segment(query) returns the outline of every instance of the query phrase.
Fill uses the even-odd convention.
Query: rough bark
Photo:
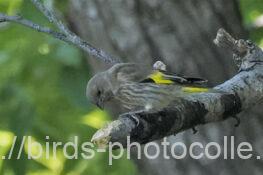
[[[120,57],[125,63],[130,61],[152,65],[156,59],[164,61],[172,71],[189,75],[198,75],[209,79],[211,85],[219,84],[228,79],[236,73],[237,69],[233,62],[229,57],[230,52],[222,49],[218,49],[212,42],[215,34],[220,27],[224,28],[236,38],[247,38],[246,33],[243,28],[237,0],[203,0],[199,1],[193,0],[168,0],[164,1],[158,0],[132,1],[118,0],[114,1],[100,0],[72,0],[68,17],[71,26],[76,32],[95,45],[100,47],[112,54]],[[181,160],[164,160],[161,156],[157,159],[153,160],[144,159],[135,161],[141,173],[154,175],[165,174],[170,175],[175,174],[218,174],[219,172],[223,174],[245,174],[252,173],[254,174],[263,170],[259,160],[249,160],[245,162],[241,160],[218,160],[214,161],[204,158],[200,160],[195,160],[188,158]],[[211,141],[215,141],[221,144],[223,143],[223,136],[236,136],[236,142],[243,141],[248,141],[256,147],[255,153],[263,154],[260,144],[262,130],[261,127],[262,122],[261,118],[257,117],[261,112],[259,110],[254,109],[250,111],[244,111],[241,117],[241,124],[239,128],[233,128],[234,122],[229,121],[213,123],[197,128],[199,132],[193,136],[191,130],[168,138],[171,143],[181,141],[188,144],[194,141],[200,141],[204,143]],[[104,63],[98,61],[93,59],[88,59],[88,65],[96,72],[105,69]]]

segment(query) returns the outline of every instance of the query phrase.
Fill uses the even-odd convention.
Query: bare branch
[[[198,93],[180,98],[177,97],[170,105],[160,111],[152,113],[146,112],[131,113],[120,116],[119,119],[114,121],[96,132],[91,140],[98,143],[103,139],[103,144],[107,144],[108,141],[114,142],[118,141],[125,146],[127,141],[127,136],[130,136],[131,141],[135,141],[143,144],[167,136],[181,132],[187,129],[192,128],[198,125],[213,122],[221,121],[231,117],[235,118],[235,115],[246,109],[250,108],[259,103],[263,100],[263,67],[262,63],[263,59],[263,51],[249,41],[240,40],[236,40],[221,28],[218,32],[215,42],[218,46],[222,46],[232,50],[240,57],[242,70],[234,77],[222,84],[213,88],[221,91],[216,93]]]
[[[54,11],[53,13],[50,9],[46,8],[44,4],[39,1],[41,0],[31,0],[31,2],[35,5],[37,9],[43,13],[44,15],[49,21],[50,22],[56,25],[59,30],[63,33],[65,34],[69,34],[72,35],[73,33],[55,16]]]
[[[66,42],[69,42],[65,34],[60,33],[53,30],[47,27],[41,26],[37,24],[32,22],[32,21],[25,19],[20,16],[10,16],[0,13],[0,22],[14,22],[22,25],[33,29],[39,32],[45,33],[50,35],[53,36],[53,37]]]
[[[107,63],[113,64],[121,62],[119,58],[116,58],[102,50],[95,47],[72,32],[54,15],[54,13],[49,10],[38,0],[32,0],[32,2],[47,18],[50,22],[54,23],[59,30],[59,32],[53,30],[47,27],[42,26],[31,21],[23,18],[20,16],[10,16],[0,13],[0,22],[14,22],[25,26],[40,32],[48,34],[55,38],[76,46],[80,48],[89,54],[96,57],[101,60]]]
[[[217,33],[217,35],[215,39],[214,38],[214,42],[217,46],[229,49],[235,49],[235,44],[236,40],[228,33],[224,30],[225,29],[220,28]]]

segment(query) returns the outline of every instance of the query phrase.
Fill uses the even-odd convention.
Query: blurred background
[[[126,62],[131,61],[140,63],[151,64],[157,60],[162,60],[169,65],[170,69],[179,73],[205,77],[210,81],[210,85],[215,85],[233,76],[237,70],[231,58],[231,53],[215,47],[212,42],[218,29],[222,27],[236,37],[249,38],[263,48],[263,0],[255,0],[143,0],[45,0],[46,5],[59,9],[59,16],[64,17],[64,21],[75,32],[97,47],[121,58]],[[45,136],[50,136],[49,141],[63,142],[72,141],[74,136],[79,136],[79,143],[90,140],[95,131],[113,118],[89,104],[85,96],[86,83],[92,75],[107,68],[104,63],[92,58],[75,47],[62,42],[44,34],[39,33],[19,25],[7,23],[0,23],[0,157],[7,155],[11,147],[11,143],[14,136],[18,136],[18,143],[22,141],[22,136],[29,135],[45,146]],[[108,154],[98,153],[92,160],[67,160],[62,154],[62,150],[57,151],[56,159],[47,160],[43,158],[36,160],[28,160],[26,148],[22,152],[22,159],[0,160],[0,174],[9,175],[17,174],[25,175],[45,174],[54,175],[64,174],[71,175],[89,174],[94,175],[149,174],[153,175],[168,174],[262,174],[263,168],[263,162],[259,160],[209,160],[205,158],[200,160],[193,160],[189,158],[182,160],[164,160],[160,158],[153,160],[128,160],[124,157],[113,162],[113,166],[108,166]],[[249,116],[249,120],[238,128],[233,127],[235,121],[227,121],[198,127],[199,132],[195,135],[188,131],[168,138],[169,142],[182,141],[187,145],[194,141],[200,141],[204,143],[212,141],[223,142],[223,136],[236,136],[236,142],[243,141],[248,141],[254,145],[256,154],[263,155],[262,132],[262,111],[257,107],[250,111],[242,112],[241,119]],[[52,27],[39,11],[27,0],[0,0],[0,12],[10,15],[20,14],[27,18],[40,24]],[[17,145],[13,151],[18,152],[19,148]]]

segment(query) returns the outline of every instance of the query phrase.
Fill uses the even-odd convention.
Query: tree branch
[[[10,16],[0,13],[0,23],[3,22],[14,22],[30,28],[36,30],[36,31],[48,34],[55,38],[76,46],[84,51],[89,54],[96,57],[104,62],[113,64],[121,62],[119,58],[116,58],[112,56],[104,51],[100,49],[96,48],[86,41],[82,39],[78,36],[72,32],[57,18],[56,18],[55,14],[48,9],[38,0],[31,0],[31,1],[44,15],[51,23],[55,24],[55,25],[59,31],[59,32],[53,30],[49,28],[35,23],[20,16]]]
[[[45,15],[44,16],[50,21],[48,22],[55,24],[58,29],[65,34],[72,35],[76,35],[70,31],[67,26],[66,26],[62,23],[60,19],[59,19],[55,16],[54,12],[46,8],[43,3],[42,3],[38,0],[31,0],[31,1],[40,12],[43,12],[41,13]]]
[[[109,141],[114,142],[121,142],[125,147],[127,140],[127,136],[130,136],[131,141],[135,141],[143,144],[167,136],[181,132],[187,129],[192,128],[198,125],[213,122],[221,121],[234,116],[242,111],[251,107],[259,103],[263,100],[263,68],[262,64],[263,58],[263,53],[261,49],[249,41],[240,40],[236,40],[224,30],[220,29],[214,42],[220,47],[231,49],[234,53],[234,59],[240,60],[240,72],[234,77],[222,84],[213,88],[221,91],[217,93],[197,93],[178,99],[178,98],[165,108],[160,111],[152,113],[144,112],[126,114],[121,116],[116,120],[96,132],[91,141],[106,145]],[[140,123],[137,125],[137,120]]]
[[[0,22],[7,22],[5,21],[14,22],[22,25],[33,29],[39,32],[46,33],[52,36],[53,37],[66,42],[69,42],[65,34],[57,32],[47,27],[41,26],[37,24],[32,22],[32,21],[25,19],[20,16],[8,16],[4,14],[0,13]]]

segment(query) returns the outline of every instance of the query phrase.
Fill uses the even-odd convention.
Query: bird
[[[89,100],[99,108],[104,109],[105,103],[115,101],[125,109],[124,113],[122,115],[129,113],[132,118],[134,113],[143,112],[152,112],[159,111],[166,107],[173,102],[194,93],[217,93],[222,91],[204,86],[208,81],[202,78],[182,76],[174,73],[168,72],[166,69],[166,65],[160,61],[158,61],[149,69],[139,64],[133,63],[120,63],[113,66],[109,69],[103,72],[98,73],[89,80],[86,90],[86,95]],[[236,128],[240,124],[240,120],[236,116],[232,116],[237,120]],[[193,135],[198,131],[193,126]],[[138,119],[135,117],[133,118],[139,123]]]
[[[87,85],[86,92],[87,98],[94,104],[100,108],[103,109],[106,102],[113,100],[117,101],[123,107],[128,111],[153,110],[158,110],[164,107],[177,98],[193,93],[211,92],[211,88],[203,87],[200,86],[208,81],[200,78],[182,76],[166,71],[166,67],[156,62],[152,69],[142,65],[134,63],[120,63],[113,66],[109,69],[103,72],[98,73],[93,77],[90,80]]]
[[[166,65],[160,61],[158,61],[149,69],[139,64],[133,63],[120,63],[113,66],[109,69],[103,72],[97,74],[91,78],[87,85],[86,95],[89,100],[103,110],[105,103],[115,101],[125,109],[121,115],[131,114],[129,115],[136,120],[137,125],[139,125],[139,120],[134,115],[135,113],[146,112],[152,112],[159,111],[168,106],[173,101],[179,100],[181,98],[193,93],[216,92],[216,90],[206,87],[201,87],[208,81],[201,78],[182,76],[166,71]],[[197,131],[194,126],[193,129],[192,127],[193,133],[194,135]]]

